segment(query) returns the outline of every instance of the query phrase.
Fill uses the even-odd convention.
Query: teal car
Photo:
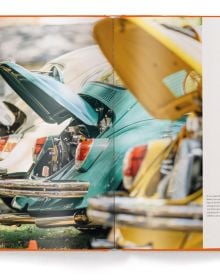
[[[137,145],[145,144],[149,141],[170,135],[176,135],[185,123],[185,118],[174,122],[163,120],[157,120],[147,113],[126,88],[98,82],[88,82],[77,94],[70,91],[65,85],[51,77],[31,72],[14,63],[7,62],[0,64],[0,73],[5,80],[22,99],[45,121],[49,123],[60,123],[69,118],[73,118],[66,130],[69,134],[64,137],[69,148],[62,154],[62,144],[57,148],[66,159],[65,164],[56,172],[45,179],[34,171],[27,180],[0,180],[0,197],[12,197],[12,207],[19,211],[15,220],[20,222],[35,223],[40,226],[77,225],[84,225],[89,223],[85,213],[89,198],[95,196],[122,189],[122,161],[127,150]],[[49,137],[46,141],[39,141],[37,145],[39,158],[41,160],[51,146],[52,141]],[[0,222],[8,223],[6,217],[0,217]],[[58,163],[62,159],[58,158]],[[9,221],[14,220],[10,217]]]

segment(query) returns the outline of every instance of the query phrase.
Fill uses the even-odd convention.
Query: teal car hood
[[[12,89],[47,123],[60,123],[73,115],[78,119],[88,125],[97,125],[98,119],[98,113],[93,109],[89,103],[77,94],[73,92],[65,85],[51,77],[33,73],[14,63],[10,62],[2,62],[0,65],[0,74]]]

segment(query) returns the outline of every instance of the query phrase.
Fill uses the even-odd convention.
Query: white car
[[[12,126],[16,124],[14,133],[0,138],[0,173],[3,178],[27,178],[29,175],[34,165],[34,154],[38,153],[37,149],[42,141],[47,137],[59,135],[68,125],[73,119],[73,114],[63,121],[52,121],[43,118],[29,107],[22,99],[21,93],[12,86],[15,91],[4,99],[4,104],[15,114],[15,121]],[[102,54],[98,47],[94,45],[89,47],[68,53],[56,59],[51,61],[38,71],[31,71],[42,77],[50,76],[69,87],[72,91],[73,95],[80,91],[80,88],[89,81],[99,81],[111,83],[111,79],[113,79],[113,71],[110,65]],[[5,80],[10,84],[10,82],[2,75]]]

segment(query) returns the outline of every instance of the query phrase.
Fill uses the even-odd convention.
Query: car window
[[[187,71],[186,70],[183,70],[176,72],[164,78],[162,82],[164,83],[164,84],[170,91],[175,97],[179,97],[183,95],[184,93],[184,87],[183,87],[185,79],[186,79],[187,75]]]

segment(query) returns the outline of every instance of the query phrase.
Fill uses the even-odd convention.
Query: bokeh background
[[[95,22],[101,18],[95,17],[17,17],[0,17],[0,61],[9,60],[13,61],[29,69],[38,69],[48,61],[70,51],[83,47],[95,44],[92,34],[92,29]],[[7,93],[7,88],[0,78],[0,95],[2,96]]]

